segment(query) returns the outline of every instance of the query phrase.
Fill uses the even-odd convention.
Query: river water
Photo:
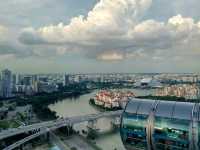
[[[58,102],[54,104],[49,105],[49,108],[57,113],[58,116],[63,117],[68,117],[84,115],[91,114],[99,113],[100,111],[101,110],[97,109],[89,104],[89,99],[93,97],[99,91],[93,91],[92,93],[86,94],[79,97],[75,99],[70,99],[68,98]],[[119,132],[117,133],[112,133],[108,134],[100,135],[96,140],[97,145],[104,150],[114,150],[115,148],[118,150],[125,150],[121,141]],[[101,129],[99,130],[105,131],[109,130],[110,126],[110,122],[108,118],[105,118],[98,120],[97,127]],[[152,94],[154,93],[154,90],[137,89],[133,89],[131,90],[129,89],[129,90],[134,92],[137,96],[142,96]],[[80,123],[82,124],[75,125],[75,129],[81,131],[81,130],[86,128],[86,123]],[[122,89],[124,90],[128,90],[128,89]]]

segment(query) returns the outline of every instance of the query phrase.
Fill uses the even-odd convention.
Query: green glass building
[[[200,150],[200,145],[199,141],[200,137],[200,127],[199,122],[200,120],[199,115],[200,111],[198,103],[190,103],[182,102],[151,100],[139,99],[133,98],[135,99],[130,100],[127,105],[122,116],[121,122],[121,126],[120,131],[122,140],[127,150]]]

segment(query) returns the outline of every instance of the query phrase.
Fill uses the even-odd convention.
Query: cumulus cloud
[[[88,14],[86,17],[80,16],[71,19],[70,23],[66,25],[63,23],[56,25],[52,25],[39,28],[40,29],[28,28],[24,29],[21,34],[19,40],[23,43],[27,45],[62,45],[72,49],[84,50],[87,56],[94,57],[101,60],[122,60],[125,58],[130,58],[136,56],[144,57],[147,54],[153,54],[157,55],[156,51],[161,51],[158,55],[170,50],[172,54],[176,56],[188,52],[191,56],[194,51],[199,51],[200,43],[199,45],[200,37],[200,22],[196,22],[191,18],[178,15],[169,18],[168,21],[162,22],[151,19],[152,20],[143,20],[143,16],[152,4],[152,0],[100,0]],[[67,50],[61,49],[57,50],[59,54],[63,54]],[[160,56],[154,56],[155,60],[160,60]],[[176,50],[179,53],[175,53]]]
[[[137,20],[150,5],[152,0],[102,0],[96,4],[92,11],[89,12],[87,17],[81,16],[76,17],[71,19],[70,24],[66,25],[61,23],[56,26],[52,25],[40,28],[34,31],[34,29],[30,28],[24,30],[21,38],[24,43],[31,43],[36,38],[45,40],[42,42],[53,43],[76,42],[88,45],[92,44],[91,40],[98,39],[100,40],[106,38],[116,38],[120,36],[131,26],[135,24]]]

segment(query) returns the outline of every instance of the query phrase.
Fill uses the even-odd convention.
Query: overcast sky
[[[59,72],[79,73],[106,72],[193,72],[200,73],[200,0],[5,0],[0,2],[0,69],[8,68],[16,72],[38,73]]]

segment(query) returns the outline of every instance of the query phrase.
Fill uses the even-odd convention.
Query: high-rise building
[[[38,85],[39,81],[38,80],[38,76],[37,75],[33,75],[32,81],[33,89],[33,90],[36,94],[38,91]]]
[[[16,87],[17,83],[17,78],[16,74],[13,74],[12,77],[12,92],[16,92],[17,91]]]
[[[17,84],[17,78],[16,74],[13,74],[12,77],[12,82],[13,86]]]
[[[1,73],[0,76],[0,97],[2,97],[2,84]]]
[[[28,86],[30,86],[32,83],[32,77],[30,76],[24,76],[23,81],[23,85]]]
[[[3,97],[8,98],[12,96],[12,74],[10,70],[6,69],[2,71],[1,74],[1,84],[0,82],[1,86],[1,91],[0,96]]]
[[[70,81],[70,79],[69,75],[65,74],[64,77],[64,84],[62,85],[66,86],[69,85]]]
[[[21,85],[23,84],[23,76],[20,74],[18,74],[16,78],[16,84]]]

